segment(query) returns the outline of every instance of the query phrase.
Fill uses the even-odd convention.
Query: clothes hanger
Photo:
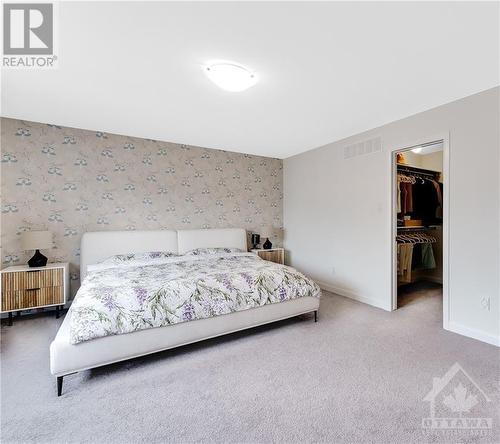
[[[415,239],[410,236],[412,235],[406,234],[404,235],[403,235],[405,239],[409,241],[409,243],[415,244],[416,243]]]

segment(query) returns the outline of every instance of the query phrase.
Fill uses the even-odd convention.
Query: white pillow
[[[244,252],[241,249],[237,248],[199,248],[188,251],[184,255],[191,256],[212,255],[221,254],[240,253]]]
[[[167,258],[170,257],[179,256],[175,253],[171,252],[165,252],[162,251],[158,252],[132,253],[115,255],[108,258],[99,263],[102,264],[124,264],[129,263],[133,261],[141,261]]]

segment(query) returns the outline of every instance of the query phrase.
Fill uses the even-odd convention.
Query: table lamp
[[[52,233],[49,231],[28,231],[21,234],[21,242],[23,250],[36,250],[34,255],[28,262],[29,267],[42,267],[46,266],[48,258],[39,252],[40,249],[49,249],[53,247],[52,238]]]

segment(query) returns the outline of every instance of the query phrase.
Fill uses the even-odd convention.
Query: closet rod
[[[440,172],[411,166],[402,164],[397,164],[397,172],[405,172],[418,174],[431,176],[435,177],[441,174]]]
[[[412,231],[416,231],[433,230],[438,228],[438,226],[433,226],[435,225],[431,226],[397,226],[397,230]]]

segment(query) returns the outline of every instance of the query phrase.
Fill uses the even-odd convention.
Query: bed
[[[247,235],[245,229],[209,229],[205,230],[117,231],[84,233],[81,244],[81,286],[50,348],[50,370],[57,379],[57,396],[62,394],[63,377],[73,373],[153,353],[256,326],[312,312],[316,321],[321,292],[315,283],[292,268],[264,261],[256,255],[247,252]]]

